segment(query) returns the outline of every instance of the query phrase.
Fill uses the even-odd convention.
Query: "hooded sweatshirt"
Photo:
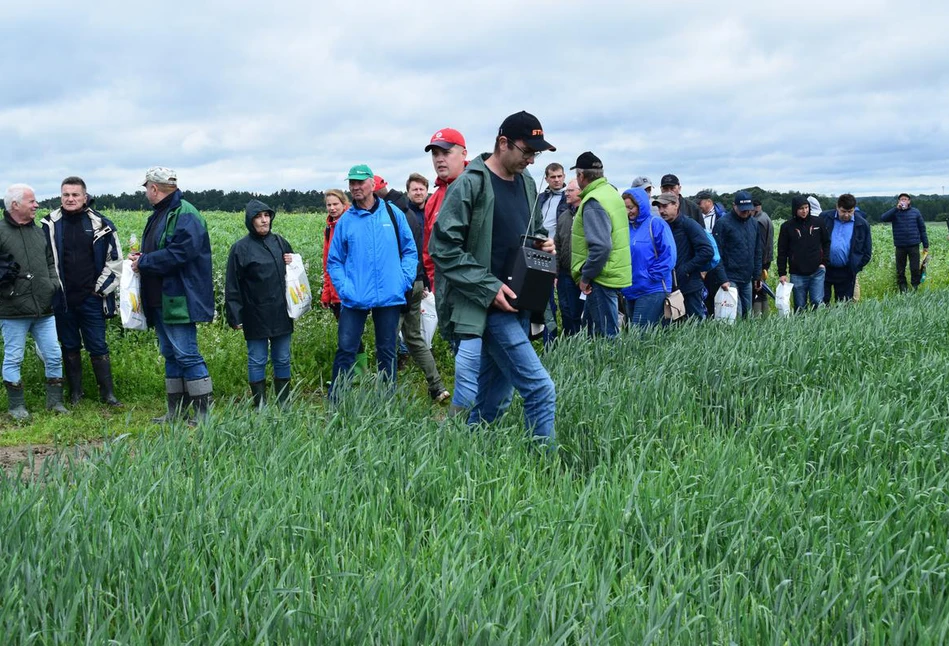
[[[673,280],[672,273],[677,261],[677,250],[672,231],[666,222],[651,213],[649,197],[642,188],[630,188],[623,191],[623,197],[630,197],[638,207],[638,214],[634,222],[629,224],[631,263],[631,285],[622,289],[623,296],[631,301],[648,294],[673,291]]]
[[[822,264],[826,266],[829,261],[830,236],[819,216],[809,214],[807,218],[797,217],[797,210],[800,206],[809,205],[809,200],[803,196],[794,196],[791,203],[792,217],[782,224],[779,232],[777,261],[779,277],[787,275],[789,264],[790,274],[808,276],[816,272]]]
[[[285,335],[293,332],[293,322],[287,313],[286,298],[286,265],[282,254],[294,252],[286,239],[272,232],[276,212],[260,200],[253,199],[247,205],[245,211],[245,224],[249,234],[233,244],[230,250],[227,266],[225,284],[225,309],[227,321],[232,327],[241,326],[246,340],[263,339]],[[253,219],[260,213],[265,211],[271,212],[271,229],[266,235],[259,235],[254,228]]]

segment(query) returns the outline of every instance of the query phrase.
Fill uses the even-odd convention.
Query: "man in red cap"
[[[459,131],[451,128],[444,128],[434,133],[429,143],[425,148],[425,152],[431,152],[433,166],[436,173],[435,190],[426,203],[425,210],[422,251],[423,262],[430,285],[434,285],[434,264],[429,253],[429,242],[433,226],[445,196],[447,187],[465,170],[467,153],[465,139]]]
[[[385,179],[378,175],[373,176],[374,181],[373,192],[375,196],[399,207],[405,214],[409,206],[408,198],[406,194],[394,189],[390,189]]]

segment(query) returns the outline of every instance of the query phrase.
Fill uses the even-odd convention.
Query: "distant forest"
[[[323,191],[304,191],[283,189],[268,195],[241,191],[225,192],[213,189],[202,191],[183,191],[184,198],[203,211],[242,212],[250,199],[260,199],[279,212],[286,213],[313,213],[324,210],[325,206]],[[756,198],[761,200],[763,209],[774,219],[780,220],[789,218],[791,198],[802,193],[767,191],[755,186],[747,189]],[[118,196],[107,194],[95,196],[95,207],[101,210],[143,211],[150,208],[142,191],[131,194],[123,193]],[[949,217],[949,196],[933,195],[913,195],[912,205],[919,209],[926,221],[946,221]],[[893,206],[897,200],[895,196],[858,197],[858,206],[871,222],[878,222],[881,214]],[[730,208],[734,194],[713,192],[717,201]],[[817,195],[824,209],[835,208],[836,196]],[[41,207],[52,210],[60,206],[58,197],[41,201]]]

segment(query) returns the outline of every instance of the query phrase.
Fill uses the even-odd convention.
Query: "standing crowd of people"
[[[539,327],[547,346],[559,336],[615,337],[624,325],[642,329],[667,323],[672,294],[681,293],[685,318],[711,319],[717,292],[735,289],[741,317],[768,312],[768,276],[774,257],[774,225],[748,191],[738,191],[729,210],[704,191],[687,200],[676,175],[664,174],[656,192],[649,177],[639,176],[623,191],[608,181],[601,159],[590,150],[578,156],[569,176],[560,162],[546,164],[542,192],[526,168],[542,154],[555,151],[536,116],[521,111],[503,120],[491,150],[469,160],[463,133],[449,127],[436,131],[425,146],[435,174],[434,193],[423,174],[410,174],[402,194],[364,164],[353,165],[347,176],[348,193],[335,188],[325,192],[327,218],[323,232],[323,278],[319,301],[337,319],[338,339],[329,393],[336,402],[353,374],[368,370],[362,338],[367,319],[373,319],[377,368],[382,382],[392,389],[396,381],[400,332],[407,353],[422,370],[433,402],[450,402],[451,415],[466,414],[470,425],[492,422],[507,410],[515,390],[523,397],[525,425],[532,437],[553,446],[556,390],[532,343]],[[115,394],[105,321],[114,314],[123,264],[140,276],[142,306],[165,362],[166,410],[155,422],[205,418],[213,392],[208,367],[198,347],[196,324],[214,319],[211,245],[204,216],[182,197],[175,171],[158,166],[147,170],[143,185],[151,210],[140,243],[124,257],[114,223],[97,211],[81,177],[67,177],[61,184],[61,206],[35,224],[38,203],[30,186],[16,183],[6,191],[0,234],[0,326],[4,347],[2,372],[12,417],[28,420],[20,371],[28,333],[33,337],[46,373],[46,408],[65,414],[64,379],[72,405],[84,398],[82,348],[88,352],[102,403],[122,406]],[[272,362],[275,400],[284,405],[290,397],[292,320],[285,305],[286,269],[294,254],[291,244],[273,230],[277,211],[257,199],[245,209],[247,235],[234,243],[228,257],[224,298],[226,322],[246,337],[248,382],[255,407],[263,407],[270,397],[265,368]],[[815,197],[793,197],[790,219],[781,224],[776,242],[778,283],[792,283],[795,310],[855,298],[858,275],[872,257],[870,228],[851,194],[843,194],[833,209],[823,210]],[[882,221],[892,223],[900,290],[906,291],[905,265],[909,262],[913,289],[920,284],[920,243],[928,253],[926,228],[909,195],[903,193]],[[556,277],[542,312],[522,311],[511,283],[512,261],[524,244],[555,257]],[[447,391],[421,327],[421,304],[433,294],[441,332],[455,354],[454,394]]]

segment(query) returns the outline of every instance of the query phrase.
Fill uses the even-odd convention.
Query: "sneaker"
[[[433,401],[437,404],[441,404],[448,400],[451,396],[449,390],[444,390],[432,396]]]

